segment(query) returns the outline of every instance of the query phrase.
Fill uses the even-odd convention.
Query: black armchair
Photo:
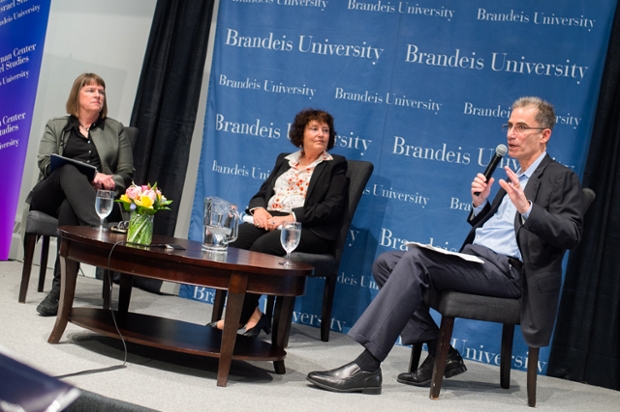
[[[341,259],[345,246],[351,222],[364,189],[371,175],[374,168],[372,163],[364,161],[348,160],[347,180],[349,184],[347,197],[344,204],[340,224],[340,232],[337,239],[333,242],[332,249],[327,254],[313,254],[297,252],[291,253],[291,259],[310,264],[315,267],[314,277],[325,277],[321,322],[321,340],[325,342],[329,340],[331,317],[337,277]]]
[[[439,399],[455,319],[456,317],[502,323],[503,325],[500,361],[500,386],[505,389],[510,388],[510,377],[514,326],[520,324],[521,299],[512,299],[491,297],[458,292],[449,290],[441,292],[429,290],[425,297],[426,303],[442,315],[436,356],[434,366],[430,392],[430,398],[435,400]],[[536,391],[537,369],[540,348],[530,346],[527,367],[527,383],[528,405],[532,407],[536,406]],[[422,347],[422,343],[413,344],[409,370],[414,371],[418,366]],[[595,192],[588,188],[584,188],[582,209],[584,215],[595,197]]]
[[[347,172],[348,190],[340,219],[340,231],[337,239],[333,242],[331,250],[325,254],[314,254],[295,252],[291,253],[291,259],[304,262],[314,266],[314,277],[326,277],[323,296],[321,324],[321,340],[326,342],[329,340],[330,322],[337,276],[341,258],[344,250],[350,225],[361,196],[374,168],[373,164],[366,161],[348,160],[348,168]],[[212,316],[212,322],[222,318],[226,291],[217,289]],[[267,316],[271,317],[274,304],[274,296],[269,296],[267,304]]]
[[[33,262],[35,247],[39,238],[42,238],[42,244],[40,260],[39,277],[37,291],[42,293],[46,274],[50,237],[57,237],[58,220],[54,217],[39,211],[28,211],[22,224],[25,225],[24,234],[24,257],[21,282],[18,300],[19,303],[25,303],[26,296]],[[127,127],[126,132],[131,144],[132,150],[134,150],[139,130],[135,127]]]

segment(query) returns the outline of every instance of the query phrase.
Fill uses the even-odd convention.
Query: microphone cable
[[[108,291],[110,299],[109,305],[109,309],[111,314],[114,326],[116,330],[123,345],[124,351],[124,357],[122,367],[125,367],[128,355],[127,345],[118,325],[114,311],[112,305],[112,299],[113,281],[111,273],[109,268],[111,264],[111,260],[112,254],[116,246],[120,245],[133,244],[133,242],[119,241],[114,243],[108,255],[107,266],[106,271],[106,275],[108,279],[108,285],[109,289]]]
[[[104,276],[107,276],[109,283],[110,304],[109,308],[115,328],[123,345],[124,351],[124,355],[123,364],[109,367],[94,369],[80,371],[63,375],[55,376],[55,378],[62,379],[70,377],[117,370],[126,368],[128,353],[127,345],[118,325],[111,302],[113,283],[111,274],[109,269],[111,261],[112,254],[117,245],[121,244],[122,245],[130,243],[125,241],[121,241],[114,243],[108,255],[107,267]]]
[[[168,249],[172,249],[170,245],[166,244],[153,244],[145,245],[138,243],[126,241],[119,241],[114,243],[108,255],[106,274],[109,284],[109,289],[110,303],[109,308],[112,318],[114,326],[119,337],[123,345],[124,351],[124,358],[123,362],[122,367],[125,367],[127,361],[128,353],[126,342],[121,332],[116,319],[112,305],[112,299],[113,281],[110,269],[111,264],[111,260],[114,249],[119,245],[125,246],[130,245],[145,247],[150,248],[155,248],[162,247]]]
[[[106,272],[104,276],[107,276],[109,283],[110,306],[109,307],[115,329],[123,345],[124,354],[123,363],[119,365],[103,368],[88,370],[57,376],[54,376],[59,379],[63,379],[69,377],[116,370],[126,368],[126,366],[128,355],[128,351],[125,339],[122,334],[118,325],[111,302],[113,285],[113,281],[110,269],[112,255],[115,248],[119,245],[123,246],[128,245],[132,245],[150,248],[155,247],[153,248],[161,247],[167,249],[174,249],[170,244],[155,244],[145,245],[133,242],[125,241],[119,241],[113,244],[108,255]]]

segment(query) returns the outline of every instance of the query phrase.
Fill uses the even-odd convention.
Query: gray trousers
[[[508,257],[496,254],[489,249],[478,245],[466,245],[462,253],[477,255],[484,260],[484,264],[466,261],[457,257],[415,247],[405,252],[387,252],[380,255],[373,265],[373,275],[381,290],[348,333],[355,340],[362,345],[381,361],[385,359],[400,334],[405,345],[436,340],[438,335],[438,327],[430,315],[429,310],[423,299],[425,292],[430,288],[438,291],[453,290],[482,295],[511,298],[521,297],[521,275],[519,270],[511,266]]]

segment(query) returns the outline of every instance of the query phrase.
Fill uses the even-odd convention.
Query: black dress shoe
[[[372,372],[362,371],[354,361],[339,368],[328,371],[318,371],[312,372],[307,375],[307,380],[320,388],[336,392],[361,392],[365,394],[381,394],[382,374],[380,368]]]
[[[423,387],[430,385],[432,378],[435,357],[429,354],[422,364],[416,371],[399,374],[397,380],[400,383]],[[461,356],[458,351],[451,349],[448,356],[444,373],[444,378],[449,378],[465,372],[467,369]]]
[[[43,316],[56,316],[57,314],[59,302],[59,293],[55,293],[54,291],[51,291],[39,305],[38,305],[36,309],[39,314]]]
[[[271,332],[270,318],[263,314],[258,322],[254,327],[250,329],[245,331],[242,335],[246,337],[255,338],[259,336],[261,330],[265,330],[265,333],[270,334]]]

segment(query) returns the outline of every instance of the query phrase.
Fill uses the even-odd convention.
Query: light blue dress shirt
[[[505,195],[496,213],[481,227],[476,230],[475,238],[473,244],[484,246],[499,254],[515,258],[522,260],[520,252],[518,247],[514,225],[514,220],[517,209],[510,199],[510,196]],[[544,151],[523,174],[520,169],[516,173],[518,177],[521,187],[525,188],[531,176],[546,155],[546,151]],[[476,216],[486,205],[488,201],[484,202],[473,210]],[[527,219],[531,210],[531,201],[530,206],[527,212],[521,215],[523,219]]]

